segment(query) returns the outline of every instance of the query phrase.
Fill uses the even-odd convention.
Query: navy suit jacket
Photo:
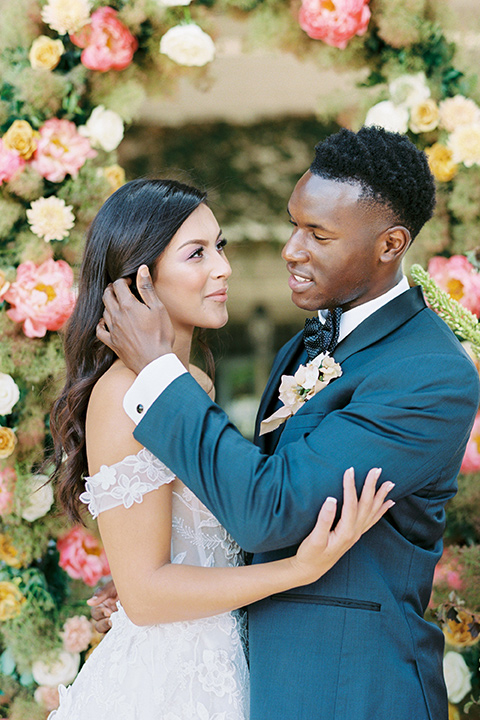
[[[134,436],[173,470],[211,510],[245,550],[255,553],[254,562],[263,562],[290,555],[313,526],[320,506],[328,495],[341,499],[343,471],[354,465],[359,488],[371,466],[384,468],[380,481],[390,480],[397,484],[390,495],[397,503],[319,582],[265,599],[249,607],[251,670],[251,720],[371,720],[375,718],[402,720],[447,720],[447,703],[442,670],[443,636],[438,627],[424,620],[435,565],[441,555],[446,501],[456,493],[456,478],[478,405],[480,384],[475,368],[448,327],[425,304],[420,288],[412,288],[371,315],[340,343],[333,354],[344,373],[311,399],[277,432],[260,439],[260,447],[246,441],[188,373],[180,377],[163,392],[138,425]],[[292,373],[304,358],[300,332],[278,354],[260,407],[260,418],[273,412],[282,373]]]

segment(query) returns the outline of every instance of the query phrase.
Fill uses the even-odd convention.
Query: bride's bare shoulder
[[[86,420],[86,445],[89,470],[90,475],[96,473],[102,465],[111,465],[120,461],[128,455],[135,454],[143,447],[133,438],[133,432],[135,425],[123,409],[123,399],[125,394],[134,382],[136,375],[121,363],[117,362],[97,381],[92,391],[88,404]]]

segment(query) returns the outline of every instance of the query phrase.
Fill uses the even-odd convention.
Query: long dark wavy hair
[[[85,426],[87,406],[94,385],[116,360],[116,354],[96,338],[96,327],[103,314],[104,307],[102,297],[107,285],[119,278],[135,278],[139,266],[146,263],[153,277],[156,262],[182,224],[195,209],[206,200],[206,194],[196,188],[171,180],[139,179],[127,183],[109,197],[96,216],[88,232],[79,279],[78,297],[75,308],[65,329],[64,346],[66,365],[66,383],[51,412],[50,425],[54,446],[55,469],[52,476],[60,504],[73,522],[82,522],[82,505],[78,498],[84,487],[83,477],[88,474],[85,435]]]

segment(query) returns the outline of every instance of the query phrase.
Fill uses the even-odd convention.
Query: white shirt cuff
[[[178,377],[188,371],[174,353],[169,353],[149,363],[140,373],[124,397],[123,406],[125,411],[135,424],[138,424],[147,411],[163,391]]]

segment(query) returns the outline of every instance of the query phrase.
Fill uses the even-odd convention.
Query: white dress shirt
[[[124,410],[137,425],[146,412],[164,390],[178,377],[188,371],[175,354],[169,353],[149,363],[140,373],[125,395],[123,403]],[[403,276],[400,282],[387,292],[372,300],[357,306],[343,313],[340,321],[339,342],[354,330],[360,323],[387,303],[409,289],[407,277]],[[325,322],[326,310],[319,310],[319,318],[321,322]]]

